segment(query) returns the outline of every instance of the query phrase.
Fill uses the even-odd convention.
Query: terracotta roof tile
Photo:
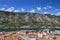
[[[56,40],[60,40],[60,36],[56,38]]]

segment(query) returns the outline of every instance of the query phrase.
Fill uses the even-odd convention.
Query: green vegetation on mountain
[[[53,27],[57,26],[60,27],[60,16],[58,16],[47,14],[41,14],[35,13],[23,12],[14,12],[16,13],[12,12],[2,11],[0,11],[0,28],[11,27],[19,27],[24,26],[37,27],[43,27],[41,26],[49,27]]]

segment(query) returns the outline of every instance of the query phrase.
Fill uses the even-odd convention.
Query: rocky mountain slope
[[[21,13],[17,12],[16,13],[12,12],[2,11],[0,11],[0,27],[19,27],[24,26],[37,27],[35,26],[39,27],[46,26],[46,27],[50,26],[51,27],[60,26],[60,16],[58,16],[47,14],[42,14],[34,13],[22,12]]]

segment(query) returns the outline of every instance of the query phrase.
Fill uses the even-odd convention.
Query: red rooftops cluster
[[[60,36],[54,38],[49,36],[51,35],[44,32],[43,33],[33,32],[25,30],[20,30],[22,31],[12,32],[8,32],[0,33],[0,40],[60,40]]]

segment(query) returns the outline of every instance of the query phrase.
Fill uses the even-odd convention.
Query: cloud
[[[60,12],[58,12],[54,15],[58,15],[56,16],[60,15]]]
[[[53,13],[47,12],[42,13],[44,14],[48,14],[55,15]]]
[[[44,7],[44,9],[47,9],[47,7]]]
[[[40,9],[41,11],[41,7],[37,7],[38,12]]]
[[[44,12],[44,14],[48,14],[48,12]]]
[[[50,14],[53,15],[55,14]]]
[[[0,8],[0,10],[2,10],[12,12],[20,12],[21,11],[22,12],[26,10],[24,8],[18,9],[13,8],[15,7],[9,7],[7,8]]]
[[[60,12],[60,9],[55,9],[54,11],[58,12],[59,10]]]
[[[34,14],[35,11],[36,10],[32,9],[28,12],[33,12]]]
[[[14,12],[20,12],[20,10],[14,10]]]
[[[23,8],[21,8],[22,13],[24,11],[26,10]]]
[[[48,8],[52,8],[52,6],[47,6]]]
[[[5,10],[5,8],[0,8],[0,10]]]
[[[9,7],[11,8],[7,8],[6,11],[11,11],[9,12],[14,11],[14,7]]]

